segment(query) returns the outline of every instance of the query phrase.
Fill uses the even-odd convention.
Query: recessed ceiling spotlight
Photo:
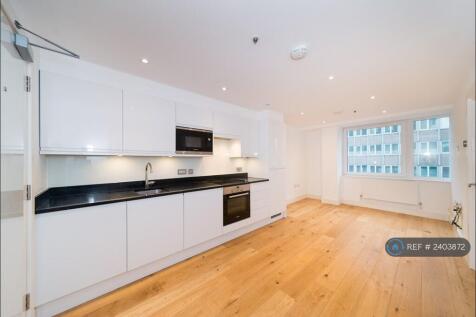
[[[300,112],[300,115],[303,116],[304,114],[304,112]]]
[[[147,64],[149,63],[148,59],[144,58],[142,58],[141,61],[142,63]]]
[[[330,80],[334,80],[335,77],[332,75],[331,75],[327,78]]]
[[[227,87],[225,86],[223,86],[222,89],[222,91],[227,91]]]
[[[272,105],[270,103],[266,103],[265,105],[266,107],[270,107]]]
[[[369,99],[375,100],[376,97],[373,95],[369,97],[371,98]]]
[[[322,124],[326,124],[326,121],[324,120],[323,119]]]
[[[382,110],[382,114],[386,114],[387,112],[387,110]]]

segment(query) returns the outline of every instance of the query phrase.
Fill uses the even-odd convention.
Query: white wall
[[[322,193],[322,186],[321,163],[321,132],[319,128],[315,130],[307,131],[304,132],[305,147],[304,158],[304,165],[306,169],[306,173],[307,195],[312,198],[320,198]]]
[[[305,136],[303,131],[295,127],[287,126],[286,129],[286,155],[287,153],[286,162],[286,201],[290,203],[305,197],[307,193],[307,186],[306,165],[302,163],[305,156],[306,147]]]

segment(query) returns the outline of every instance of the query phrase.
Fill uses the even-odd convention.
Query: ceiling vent
[[[302,59],[307,55],[308,51],[308,49],[306,45],[300,45],[291,50],[291,58],[294,60],[298,60]]]

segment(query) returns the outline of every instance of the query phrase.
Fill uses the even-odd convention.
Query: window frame
[[[454,170],[453,161],[454,154],[453,125],[453,118],[448,109],[447,111],[421,115],[409,116],[402,119],[384,121],[375,121],[367,124],[343,126],[343,142],[342,175],[347,177],[366,178],[401,179],[434,182],[451,182],[453,177]],[[372,164],[367,164],[367,172],[353,173],[348,173],[347,168],[348,157],[345,151],[347,147],[349,130],[366,129],[376,128],[378,126],[383,127],[380,135],[385,135],[399,132],[393,132],[393,125],[400,125],[400,144],[399,148],[400,160],[400,169],[398,174],[388,173],[377,174],[370,171]],[[413,132],[413,125],[415,121],[427,120],[427,130],[430,130],[430,119],[437,119],[448,117],[449,120],[448,137],[449,146],[448,144],[449,152],[443,152],[442,143],[437,140],[437,153],[442,154],[449,154],[449,177],[443,177],[443,166],[437,166],[437,171],[441,172],[441,176],[433,177],[422,177],[414,175],[414,168],[420,166],[414,165]],[[367,155],[378,155],[375,147],[374,152],[370,152],[370,144],[367,144]],[[385,133],[384,131],[387,125],[391,127],[391,133]],[[382,145],[382,155],[392,155],[393,151],[389,154],[385,154],[385,145]],[[368,132],[366,136],[373,136],[379,134]],[[430,145],[428,141],[427,147],[429,151]],[[385,166],[381,169],[385,172]],[[430,174],[428,166],[428,176]],[[441,129],[438,125],[437,129]],[[419,146],[417,150],[419,153]]]

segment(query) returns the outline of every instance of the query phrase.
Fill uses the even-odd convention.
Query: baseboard
[[[341,201],[334,200],[330,200],[322,198],[321,197],[321,202],[327,204],[335,205],[337,206],[341,204]]]
[[[287,200],[287,205],[289,205],[301,200],[302,200],[308,197],[307,195],[301,195],[296,197],[295,197],[292,199],[288,201]]]

